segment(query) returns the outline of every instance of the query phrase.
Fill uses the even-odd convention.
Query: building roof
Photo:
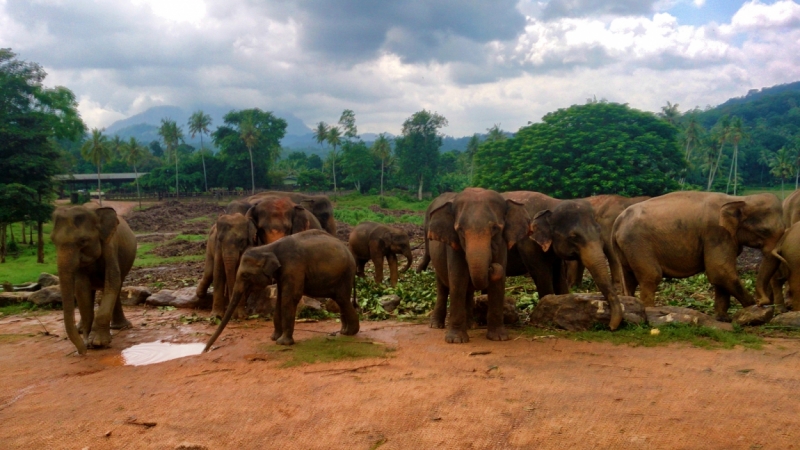
[[[99,176],[95,173],[91,174],[72,174],[56,175],[55,178],[60,181],[96,181]],[[135,180],[138,176],[134,173],[100,173],[100,180]],[[141,172],[137,175],[141,177],[149,172]]]

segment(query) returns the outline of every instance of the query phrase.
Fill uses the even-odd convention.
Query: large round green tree
[[[559,198],[576,198],[613,193],[629,196],[662,194],[678,188],[677,178],[685,164],[677,143],[678,129],[650,113],[640,111],[623,104],[603,102],[592,102],[584,105],[576,105],[547,114],[542,122],[523,127],[513,138],[482,144],[476,155],[475,181],[477,185],[501,191],[522,190],[538,191]]]

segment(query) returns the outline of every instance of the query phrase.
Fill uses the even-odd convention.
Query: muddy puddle
[[[205,343],[188,343],[182,344],[158,341],[154,342],[138,344],[123,350],[121,354],[106,358],[102,361],[107,364],[117,366],[128,365],[137,366],[153,364],[167,361],[193,355],[199,355],[205,347]]]

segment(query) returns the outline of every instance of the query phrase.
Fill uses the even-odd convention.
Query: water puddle
[[[138,344],[123,350],[120,358],[122,364],[136,366],[153,364],[188,356],[201,354],[205,346],[205,343],[194,343],[180,344],[157,341],[154,342]]]

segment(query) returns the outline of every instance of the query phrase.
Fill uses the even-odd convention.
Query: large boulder
[[[32,293],[28,298],[29,301],[39,306],[55,304],[60,304],[62,301],[60,286],[56,285],[44,288]]]
[[[133,306],[143,304],[151,294],[150,290],[148,288],[141,286],[124,286],[121,290],[119,298],[123,305],[128,306]]]
[[[31,292],[0,292],[0,307],[18,304],[28,300],[33,293]]]
[[[474,322],[478,325],[483,325],[487,324],[488,304],[488,295],[482,295],[474,297],[473,316]],[[516,306],[516,299],[511,297],[506,296],[504,299],[503,318],[503,324],[515,324],[519,322],[519,311]]]
[[[385,311],[389,313],[395,311],[401,302],[401,298],[395,294],[389,294],[391,295],[386,295],[379,298],[378,300]],[[338,310],[338,304],[337,307]]]
[[[59,280],[57,276],[48,273],[42,272],[38,278],[37,283],[41,288],[57,285],[59,284]]]
[[[752,305],[752,306],[741,309],[734,314],[732,320],[736,323],[742,326],[756,326],[768,323],[774,317],[774,308],[772,305],[766,306]]]
[[[671,323],[681,323],[698,326],[704,326],[732,332],[733,328],[730,323],[720,322],[705,314],[695,310],[688,308],[672,306],[660,306],[658,307],[650,307],[646,308],[647,321],[652,327],[656,327]]]
[[[571,331],[583,331],[591,329],[597,324],[602,324],[607,326],[610,322],[610,311],[609,306],[602,294],[595,293],[593,294],[580,294],[548,295],[541,299],[531,314],[530,321],[533,325],[546,326],[556,326]],[[625,322],[640,324],[646,321],[645,309],[642,303],[635,297],[621,296],[619,297],[623,311],[623,318]]]
[[[172,306],[178,308],[198,308],[203,309],[209,307],[213,300],[211,294],[207,294],[201,298],[195,295],[196,287],[187,287],[175,290],[164,289],[148,297],[145,301],[146,304],[152,306]]]
[[[769,323],[771,325],[783,326],[785,327],[800,328],[800,312],[796,311],[792,311],[774,317]]]

